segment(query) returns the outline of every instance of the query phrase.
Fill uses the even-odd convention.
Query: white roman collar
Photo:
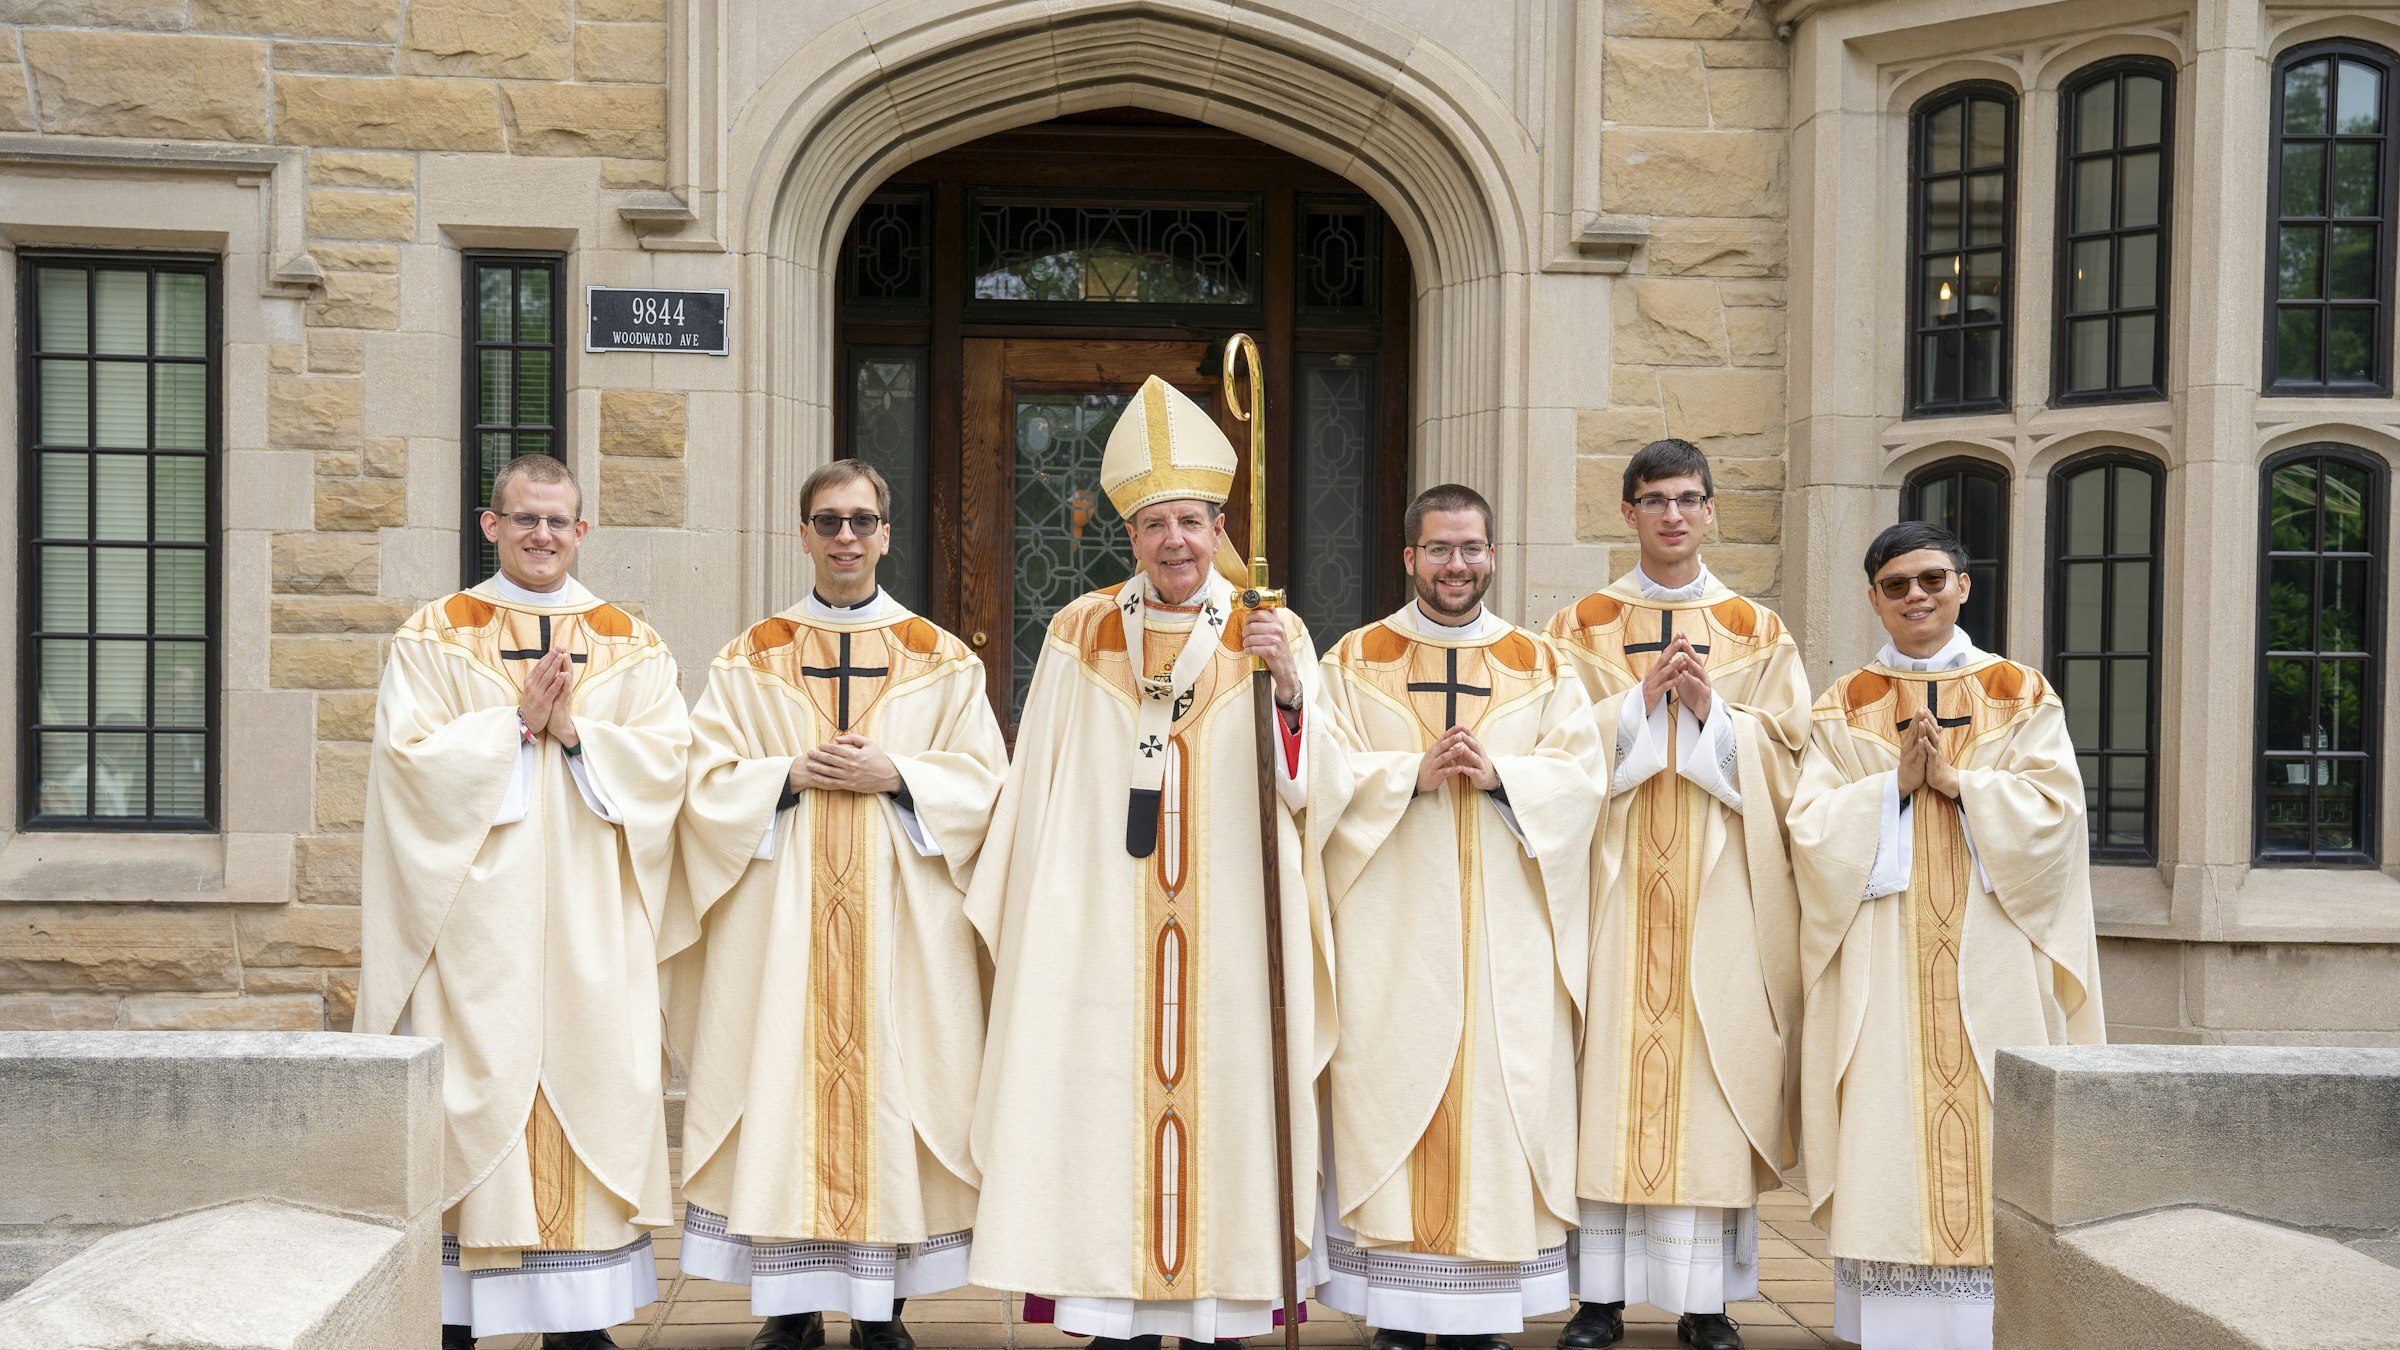
[[[838,606],[823,600],[812,586],[803,603],[805,617],[818,622],[836,624],[856,624],[873,622],[887,617],[901,607],[880,587],[866,600],[854,606]]]
[[[563,578],[557,587],[547,592],[537,592],[515,584],[502,573],[495,573],[494,580],[499,597],[512,604],[535,607],[554,608],[570,602],[569,589],[572,583],[570,578]]]
[[[1477,642],[1492,636],[1507,625],[1491,612],[1488,606],[1480,605],[1474,618],[1461,625],[1442,624],[1424,611],[1421,602],[1412,600],[1406,609],[1417,632],[1423,636],[1449,641]]]
[[[1678,602],[1700,599],[1716,585],[1716,579],[1701,560],[1698,574],[1692,582],[1680,587],[1668,588],[1652,580],[1637,562],[1634,572],[1635,586],[1644,598],[1655,601]]]
[[[1954,628],[1953,635],[1943,647],[1929,658],[1905,657],[1888,639],[1879,652],[1876,661],[1887,669],[1918,672],[1933,672],[1957,669],[1989,655],[1973,644],[1967,632],[1963,628]]]

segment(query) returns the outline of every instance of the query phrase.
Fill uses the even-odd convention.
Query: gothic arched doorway
[[[1101,448],[1120,408],[1145,376],[1157,372],[1222,415],[1217,357],[1227,334],[1246,330],[1259,339],[1269,375],[1270,564],[1322,644],[1399,604],[1398,522],[1407,494],[1411,276],[1401,236],[1367,195],[1331,172],[1249,138],[1165,114],[1123,109],[1046,122],[978,140],[910,165],[883,184],[852,220],[841,251],[835,376],[837,453],[870,459],[894,483],[895,547],[884,574],[895,595],[976,643],[989,669],[993,704],[1011,726],[1050,614],[1070,598],[1131,572],[1124,532],[1096,483]],[[1237,483],[1233,527],[1246,546],[1246,487]]]

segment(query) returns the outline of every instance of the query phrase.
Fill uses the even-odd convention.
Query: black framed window
[[[2164,397],[2173,78],[2164,62],[2138,59],[2103,63],[2079,72],[2062,87],[2057,322],[2055,329],[2054,402],[2064,404]]]
[[[2009,504],[2009,475],[1999,466],[1976,459],[1951,459],[1932,464],[1909,475],[1902,486],[1900,519],[1924,521],[1944,527],[1957,537],[1968,553],[1972,590],[1958,621],[1979,648],[2001,654],[2007,650],[2005,627]]]
[[[2278,59],[2275,72],[2268,242],[2265,388],[2269,394],[2374,395],[2390,389],[2395,57],[2382,48],[2349,40],[2299,46]]]
[[[844,458],[862,459],[882,473],[891,491],[894,547],[877,565],[878,582],[896,599],[918,614],[928,612],[931,542],[928,359],[923,347],[860,347],[849,349]]]
[[[2382,621],[2385,581],[2387,472],[2377,459],[2347,447],[2315,444],[2275,457],[2264,467],[2255,857],[2260,861],[2373,863],[2376,859],[2375,816],[2379,776]]]
[[[1149,321],[1212,324],[1256,318],[1264,313],[1262,201],[1254,196],[1163,197],[1128,193],[1103,201],[974,190],[967,203],[969,318],[994,322],[1057,320],[1087,323],[1113,308],[1147,311]]]
[[[1921,102],[1911,116],[1911,342],[1908,355],[1909,407],[1912,415],[1960,413],[2005,408],[2010,392],[2009,322],[2013,241],[2016,95],[2003,85],[1979,82],[1948,87]]]
[[[929,305],[931,290],[931,194],[921,191],[878,192],[862,206],[846,231],[841,262],[841,298],[845,313],[908,317],[921,316]]]
[[[565,440],[563,258],[553,254],[471,253],[464,258],[465,341],[462,383],[462,586],[475,586],[498,570],[495,547],[483,537],[479,521],[498,471],[517,455],[528,453],[559,455]]]
[[[2052,681],[2062,697],[2085,788],[2090,850],[2095,859],[2145,862],[2154,858],[2158,664],[2162,585],[2163,475],[2154,459],[2122,451],[2102,451],[2071,459],[2052,472],[2049,491],[2050,570],[2048,600]]]
[[[218,454],[220,450],[220,282],[214,259],[29,253],[20,255],[19,425],[21,458],[19,816],[25,829],[202,831],[214,828],[218,804]]]

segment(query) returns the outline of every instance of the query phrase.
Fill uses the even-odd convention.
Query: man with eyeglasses
[[[1569,1350],[1595,1350],[1623,1337],[1623,1305],[1641,1301],[1678,1315],[1677,1339],[1700,1350],[1734,1350],[1742,1341],[1727,1304],[1758,1296],[1756,1203],[1794,1156],[1787,1081],[1799,1006],[1795,904],[1782,825],[1806,732],[1809,692],[1794,642],[1777,614],[1723,586],[1701,560],[1702,537],[1715,518],[1708,458],[1690,442],[1669,438],[1642,447],[1623,472],[1621,513],[1638,540],[1638,564],[1610,586],[1554,614],[1547,626],[1585,680],[1603,741],[1608,805],[1593,841],[1589,983],[1581,1062],[1580,1211],[1573,1269],[1581,1305],[1559,1340]]]
[[[680,827],[683,886],[663,936],[672,1034],[690,1069],[683,1150],[685,1211],[680,1262],[684,1273],[749,1286],[752,1312],[766,1317],[752,1350],[810,1350],[823,1344],[825,1311],[848,1316],[850,1344],[868,1350],[912,1350],[903,1301],[965,1284],[976,1197],[966,1142],[983,1039],[976,938],[963,913],[964,890],[1006,768],[1006,747],[986,697],[983,663],[961,640],[913,614],[876,583],[877,563],[891,547],[891,489],[872,465],[844,458],[816,469],[801,485],[814,585],[800,602],[752,626],[717,655],[695,713],[688,796]]]
[[[1422,492],[1405,512],[1403,557],[1416,595],[1404,609],[1341,639],[1321,663],[1327,733],[1310,806],[1310,833],[1325,879],[1341,988],[1338,1038],[1328,1075],[1332,1183],[1323,1302],[1373,1326],[1375,1350],[1422,1350],[1433,1333],[1447,1350],[1508,1350],[1504,1335],[1569,1304],[1565,1239],[1575,1224],[1574,1026],[1585,973],[1589,841],[1603,799],[1591,779],[1599,745],[1583,688],[1552,643],[1495,615],[1482,603],[1495,575],[1492,508],[1479,492],[1448,483]]]
[[[1964,547],[1941,527],[1907,521],[1882,531],[1866,552],[1867,600],[1889,635],[1875,662],[1838,679],[1817,702],[1790,826],[1802,910],[1801,957],[1806,990],[1802,1092],[1810,1199],[1836,1262],[1835,1334],[1873,1350],[1988,1350],[1992,1342],[1991,1073],[1997,1048],[2105,1040],[2088,872],[2084,790],[2059,697],[2036,670],[1977,649],[1956,618],[1971,589]]]
[[[1155,1349],[1162,1336],[1202,1343],[1269,1332],[1292,1258],[1312,1245],[1318,1131],[1313,1086],[1331,1045],[1330,970],[1316,940],[1326,918],[1304,870],[1297,823],[1311,768],[1315,662],[1303,625],[1286,609],[1240,609],[1222,509],[1237,469],[1233,449],[1206,410],[1155,375],[1131,399],[1107,439],[1097,483],[1125,522],[1139,574],[1060,608],[1043,641],[1004,790],[969,891],[968,910],[994,960],[989,1030],[973,1130],[973,1159],[982,1172],[972,1282],[1030,1294],[1027,1316],[1094,1339],[1097,1350]],[[1297,1232],[1278,1232],[1258,753],[1251,657],[1272,674],[1276,812]]]
[[[501,468],[481,528],[496,546],[500,574],[420,609],[394,636],[379,692],[368,782],[362,884],[363,968],[356,1025],[361,1032],[426,1035],[444,1041],[445,1201],[442,1278],[444,1350],[471,1347],[475,1337],[539,1332],[552,1350],[611,1346],[606,1330],[658,1296],[649,1232],[671,1221],[655,937],[668,898],[675,820],[683,800],[690,725],[673,655],[648,625],[594,596],[569,575],[589,526],[566,464],[530,453]]]

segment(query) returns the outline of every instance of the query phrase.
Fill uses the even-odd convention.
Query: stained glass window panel
[[[1310,355],[1300,358],[1295,426],[1299,443],[1298,490],[1291,532],[1296,570],[1293,601],[1318,629],[1322,644],[1371,620],[1373,536],[1369,514],[1374,498],[1376,371],[1372,356]]]
[[[1025,200],[981,199],[971,212],[974,241],[972,297],[978,301],[1060,304],[1123,304],[1244,308],[1257,303],[1254,213],[1250,205],[1080,204]]]
[[[1022,708],[1050,620],[1061,607],[1089,591],[1126,580],[1136,568],[1124,526],[1098,482],[1105,441],[1131,394],[1019,393],[1012,404],[1012,430],[1014,441],[1012,591],[1014,604],[1012,722]]]
[[[849,455],[872,465],[885,477],[892,493],[893,547],[878,566],[879,583],[903,604],[922,614],[929,608],[928,569],[931,557],[924,352],[911,351],[853,353],[848,421]]]

